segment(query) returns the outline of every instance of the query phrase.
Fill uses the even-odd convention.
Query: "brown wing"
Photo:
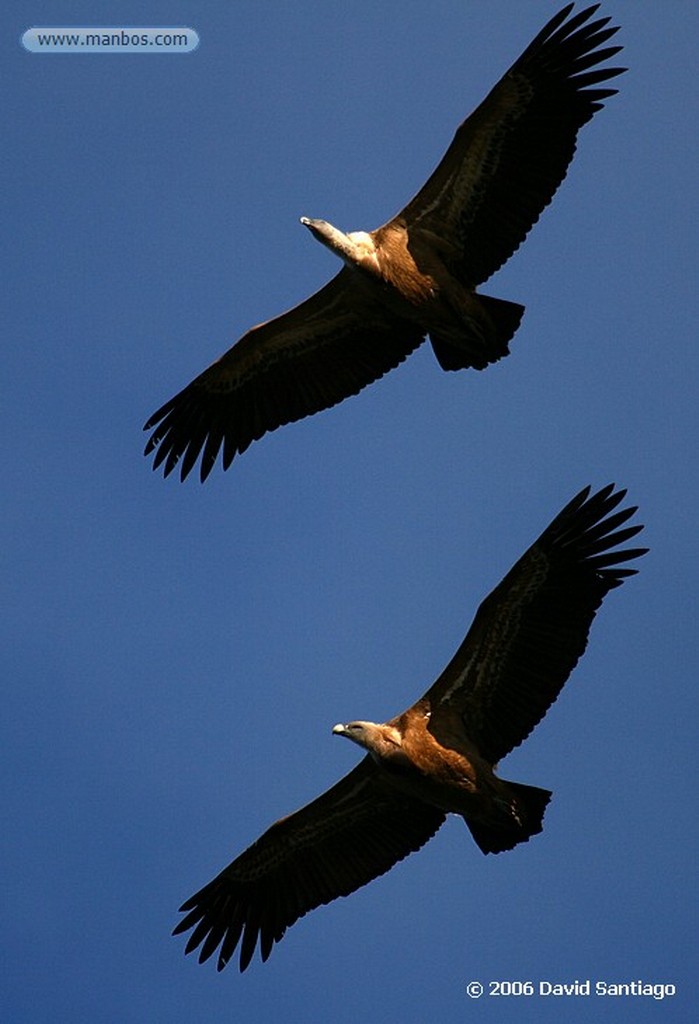
[[[420,329],[371,304],[368,308],[366,295],[351,272],[345,268],[328,284],[297,307],[247,332],[230,350],[151,416],[143,429],[154,429],[145,449],[146,456],[156,450],[153,469],[163,464],[166,477],[179,462],[181,479],[185,479],[201,454],[200,480],[207,478],[223,445],[223,469],[227,469],[235,456],[266,432],[329,407],[356,393],[404,360],[424,340]]]
[[[619,46],[599,49],[619,28],[607,28],[608,17],[587,23],[597,6],[583,10],[566,21],[573,7],[572,2],[552,18],[481,104],[460,126],[445,156],[425,185],[399,216],[406,221],[413,244],[419,247],[422,233],[429,245],[440,245],[446,264],[463,283],[474,287],[489,278],[518,248],[560,185],[574,154],[578,130],[603,106],[602,101],[618,90],[592,87],[625,71],[621,67],[588,70],[621,50]]]
[[[431,728],[439,730],[440,712],[461,714],[466,734],[489,763],[494,764],[527,737],[554,701],[586,647],[590,625],[606,594],[638,570],[620,566],[646,552],[645,548],[610,550],[637,534],[643,526],[620,527],[637,511],[633,506],[610,515],[627,493],[623,490],[614,493],[611,484],[590,497],[590,488],[583,489],[562,511],[481,605],[467,636],[449,665],[425,696],[432,708]]]
[[[200,946],[199,963],[209,958],[220,945],[217,969],[224,969],[241,939],[240,971],[247,969],[259,938],[262,961],[266,960],[289,926],[313,908],[349,894],[390,869],[397,862],[418,849],[434,835],[446,817],[441,811],[403,796],[386,792],[379,782],[374,764],[369,754],[358,766],[327,792],[297,812],[275,823],[249,848],[179,909],[188,914],[175,929],[173,935],[194,929],[185,949],[186,954]]]

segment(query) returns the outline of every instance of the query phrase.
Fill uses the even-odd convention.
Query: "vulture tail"
[[[475,841],[483,853],[496,853],[509,850],[542,831],[544,813],[552,794],[547,790],[508,781],[506,785],[514,798],[501,821],[494,822],[484,822],[471,819],[464,819]]]
[[[442,369],[448,371],[470,368],[483,369],[490,364],[509,354],[508,343],[518,328],[525,309],[519,304],[479,294],[471,294],[469,301],[469,314],[464,325],[463,338],[454,339],[454,335],[429,332],[434,353]]]

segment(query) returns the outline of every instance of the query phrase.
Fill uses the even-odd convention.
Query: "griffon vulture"
[[[551,792],[496,777],[494,766],[529,735],[555,700],[586,646],[590,625],[607,592],[638,570],[622,566],[646,552],[645,548],[617,548],[641,531],[640,525],[623,526],[636,510],[634,506],[615,510],[626,494],[610,485],[591,496],[589,487],[576,495],[483,602],[463,643],[439,678],[412,707],[383,725],[357,720],[332,729],[369,751],[351,772],[316,800],[275,824],[215,878],[180,907],[186,916],[173,931],[175,935],[193,929],[185,952],[201,947],[199,961],[207,960],[219,946],[218,969],[225,967],[241,939],[240,970],[247,968],[259,940],[263,962],[291,924],[312,909],[358,889],[425,844],[444,822],[447,812],[461,815],[483,853],[506,851],[539,833]]]
[[[344,267],[327,285],[290,311],[251,329],[226,353],[153,414],[143,428],[152,431],[144,454],[155,452],[153,469],[163,465],[166,477],[179,463],[183,480],[199,459],[201,480],[210,474],[222,445],[224,469],[255,440],[277,427],[323,410],[356,393],[404,360],[429,335],[435,355],[443,370],[481,369],[505,356],[524,311],[521,305],[475,292],[516,251],[562,182],[575,150],[577,132],[617,89],[598,87],[626,69],[596,66],[620,51],[620,46],[603,47],[618,29],[608,26],[609,17],[589,21],[597,5],[571,15],[572,2],[552,18],[481,104],[460,126],[449,148],[428,181],[402,211],[376,231],[344,233],[323,220],[301,219],[313,236],[343,260]]]

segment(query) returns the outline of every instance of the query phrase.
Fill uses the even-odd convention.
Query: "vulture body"
[[[429,335],[437,360],[444,369],[483,368],[505,356],[523,313],[523,306],[475,291],[516,251],[562,182],[575,151],[577,132],[616,90],[599,86],[626,69],[598,66],[622,48],[604,45],[619,29],[608,26],[609,18],[590,20],[596,5],[572,15],[572,2],[550,20],[477,109],[460,125],[447,152],[424,186],[400,213],[375,231],[345,233],[324,221],[301,218],[313,235],[343,260],[344,267],[325,287],[291,310],[250,330],[226,353],[151,416],[144,429],[152,431],[144,454],[154,453],[153,469],[163,466],[166,477],[178,465],[183,481],[200,459],[200,478],[207,479],[221,450],[224,469],[255,440],[282,425],[330,407],[357,392],[399,364]]]
[[[291,924],[307,912],[361,887],[425,844],[441,826],[447,813],[461,815],[483,853],[506,851],[540,832],[550,791],[498,779],[493,766],[528,736],[555,700],[586,647],[590,625],[606,594],[638,570],[624,566],[647,549],[619,547],[643,529],[638,525],[625,526],[636,507],[617,508],[626,494],[609,485],[595,494],[583,489],[562,511],[483,602],[460,648],[437,680],[411,708],[385,724],[354,720],[333,729],[369,751],[361,762],[338,783],[307,806],[274,824],[251,846],[179,909],[186,914],[174,934],[192,930],[185,952],[200,948],[200,963],[219,949],[218,970],[224,968],[240,942],[240,970],[247,968],[258,942],[263,961]]]

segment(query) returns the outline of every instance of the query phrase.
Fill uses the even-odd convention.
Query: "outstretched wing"
[[[602,101],[618,90],[597,86],[624,71],[623,67],[589,70],[621,50],[620,46],[600,48],[619,28],[607,26],[609,18],[588,21],[599,5],[588,8],[568,18],[574,5],[570,3],[551,19],[481,104],[461,125],[439,166],[399,216],[407,223],[412,246],[420,248],[421,236],[440,252],[453,273],[465,284],[475,287],[485,281],[515,252],[556,192],[575,153],[577,132],[603,105]]]
[[[485,759],[493,765],[527,737],[555,700],[586,647],[590,625],[606,594],[638,570],[622,566],[646,552],[645,548],[613,550],[637,534],[643,526],[620,527],[637,511],[633,506],[611,514],[627,493],[610,485],[591,496],[589,487],[574,497],[481,605],[467,636],[449,665],[425,696],[432,708],[431,729],[439,730],[440,712],[449,717],[455,711],[462,716],[465,732]]]
[[[330,790],[302,809],[274,824],[249,848],[179,909],[188,914],[175,929],[173,935],[194,929],[185,949],[186,954],[200,946],[199,963],[209,958],[220,945],[217,968],[223,970],[241,941],[240,971],[247,969],[259,938],[261,958],[265,961],[290,925],[313,908],[349,894],[390,869],[394,864],[429,841],[445,819],[442,811],[388,791],[381,784],[370,755]]]
[[[235,456],[265,433],[336,404],[377,379],[404,360],[423,340],[421,328],[399,319],[375,304],[367,306],[367,297],[352,272],[344,268],[326,286],[293,309],[248,331],[231,349],[152,415],[143,429],[154,430],[145,448],[145,455],[155,451],[154,470],[163,464],[166,477],[178,464],[183,481],[201,456],[200,477],[205,481],[223,445],[223,469],[227,469]]]

